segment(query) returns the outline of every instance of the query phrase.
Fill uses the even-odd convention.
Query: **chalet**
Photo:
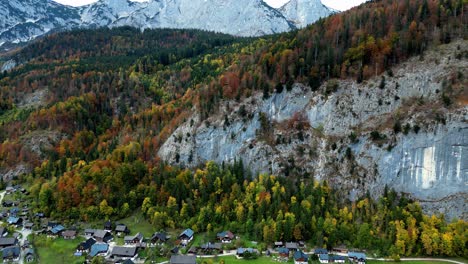
[[[140,232],[133,236],[126,236],[124,237],[124,241],[126,245],[138,244],[142,243],[143,239],[143,236]]]
[[[65,227],[61,225],[57,225],[54,227],[49,231],[48,232],[48,236],[53,237],[55,237],[60,236],[65,229]]]
[[[22,225],[23,219],[20,217],[15,217],[11,216],[7,219],[7,223],[11,225],[20,226]]]
[[[99,256],[103,256],[107,255],[108,249],[109,251],[109,245],[106,243],[95,243],[97,244],[93,244],[91,247],[89,255],[91,257]]]
[[[8,230],[4,227],[0,227],[0,237],[4,237],[8,235]]]
[[[236,251],[236,255],[241,258],[245,256],[246,252],[248,254],[254,254],[259,252],[255,249],[251,248],[238,248]]]
[[[346,258],[343,256],[336,255],[332,255],[331,257],[330,255],[330,261],[333,263],[344,263],[346,262]]]
[[[112,250],[111,254],[111,258],[115,258],[128,259],[134,258],[137,254],[137,248],[135,247],[131,247],[115,246]]]
[[[96,242],[96,240],[92,238],[89,238],[89,239],[79,244],[77,248],[76,252],[82,253],[87,252],[85,253],[89,252],[93,244],[94,245]]]
[[[287,242],[285,246],[285,247],[291,251],[297,251],[298,249],[299,248],[297,243],[293,242]]]
[[[303,241],[299,241],[298,244],[300,248],[304,248],[305,246],[305,242]]]
[[[2,249],[2,256],[3,262],[10,261],[18,261],[20,257],[21,253],[21,250],[19,246],[15,245],[15,246],[6,247]]]
[[[105,222],[104,225],[104,230],[111,232],[112,230],[112,222],[109,220]]]
[[[95,229],[85,229],[84,232],[85,236],[90,237],[92,237],[96,231]]]
[[[282,248],[278,248],[277,250],[279,254],[280,257],[288,258],[289,256],[289,252],[290,252],[288,248],[284,247],[280,247]]]
[[[208,242],[208,243],[201,245],[200,249],[204,252],[202,253],[209,255],[222,253],[222,244],[220,243],[212,243]]]
[[[112,240],[113,238],[113,237],[109,231],[103,230],[96,230],[93,235],[93,238],[98,242],[102,242],[106,243]]]
[[[330,258],[328,254],[319,254],[318,256],[320,264],[321,263],[330,263]]]
[[[151,243],[154,244],[158,244],[165,243],[168,239],[167,235],[165,233],[159,232],[155,232],[150,239]]]
[[[130,231],[125,224],[117,224],[115,228],[115,233],[116,231],[117,236],[127,235],[131,232]]]
[[[27,222],[24,224],[24,228],[30,230],[32,230],[34,225],[35,224],[31,222]]]
[[[295,264],[308,264],[309,257],[308,256],[308,255],[301,251],[296,251],[293,256]]]
[[[344,245],[336,247],[335,247],[331,250],[334,252],[346,254],[348,253],[348,250],[346,246]]]
[[[178,239],[181,240],[181,244],[184,246],[185,246],[192,241],[194,233],[195,232],[191,229],[185,229],[178,237]]]
[[[170,264],[196,264],[196,256],[192,256],[176,255],[172,255],[170,260]]]
[[[217,233],[217,239],[221,241],[219,242],[226,243],[231,243],[234,238],[235,238],[234,234],[230,231],[222,231],[224,232]]]
[[[24,252],[25,260],[27,263],[32,262],[35,260],[35,254],[34,249],[31,248],[27,248]]]
[[[7,194],[10,194],[15,192],[17,190],[13,187],[11,186],[7,186],[9,187],[5,187],[7,188],[5,189]]]
[[[328,254],[328,251],[325,249],[321,248],[317,248],[315,249],[314,250],[314,254],[318,256],[321,254]]]
[[[44,229],[45,227],[47,231],[50,231],[55,227],[59,225],[57,222],[50,221],[46,221],[43,225]]]
[[[279,248],[284,246],[284,243],[280,241],[278,241],[274,242],[274,244],[275,248]]]
[[[76,230],[67,230],[63,232],[62,233],[63,238],[67,240],[71,239],[75,239],[77,234]]]
[[[0,239],[0,248],[4,248],[14,246],[18,244],[18,240],[16,238],[10,237],[3,237],[1,238]]]
[[[349,261],[354,263],[361,264],[365,264],[366,260],[366,255],[364,253],[358,252],[348,252],[348,257]]]

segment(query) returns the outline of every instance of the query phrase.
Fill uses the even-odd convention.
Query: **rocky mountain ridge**
[[[159,151],[160,157],[172,164],[194,166],[207,160],[213,160],[220,163],[242,159],[245,165],[253,171],[281,175],[299,175],[303,177],[314,177],[319,180],[327,180],[345,190],[345,196],[352,200],[368,191],[375,196],[381,194],[385,186],[407,193],[419,200],[427,211],[433,213],[444,213],[449,217],[467,218],[468,148],[468,108],[466,102],[466,89],[467,60],[456,55],[466,51],[466,41],[460,41],[445,45],[429,52],[423,58],[414,58],[387,73],[360,84],[349,80],[332,80],[322,86],[318,92],[313,92],[308,87],[297,84],[289,91],[284,90],[264,100],[260,93],[239,103],[235,101],[225,102],[217,114],[201,122],[199,115],[195,114],[176,130]],[[450,108],[442,102],[448,92],[462,101],[450,102]],[[442,212],[437,205],[442,203],[448,204]]]
[[[322,5],[320,0],[301,0],[299,4],[293,4],[298,0],[292,0],[290,6],[286,5],[280,9],[274,9],[261,0],[240,0],[236,1],[228,0],[153,0],[146,2],[134,2],[127,0],[101,0],[95,3],[78,8],[62,5],[50,0],[13,0],[0,3],[0,45],[16,44],[29,41],[50,32],[67,30],[75,28],[85,28],[131,26],[143,29],[148,28],[187,28],[207,30],[241,36],[258,36],[288,31],[315,21],[322,17],[332,14],[332,10]]]

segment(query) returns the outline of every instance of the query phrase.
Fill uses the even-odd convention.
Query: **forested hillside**
[[[351,246],[376,250],[383,255],[434,255],[467,256],[467,224],[463,219],[448,224],[442,216],[425,216],[417,203],[394,191],[386,190],[382,199],[374,200],[368,195],[351,203],[339,190],[301,175],[286,176],[250,175],[240,161],[232,165],[208,163],[193,171],[167,165],[158,157],[157,152],[174,130],[194,112],[201,112],[202,121],[219,110],[220,103],[226,100],[243,100],[260,91],[266,99],[272,94],[291,89],[294,83],[302,83],[326,96],[336,91],[332,86],[320,86],[323,82],[336,78],[350,78],[362,82],[389,69],[413,56],[422,56],[428,48],[467,37],[467,1],[459,0],[370,1],[370,3],[319,21],[303,30],[260,38],[249,39],[192,30],[140,30],[125,28],[74,31],[51,35],[17,51],[5,55],[4,60],[13,59],[22,65],[0,75],[0,173],[7,179],[30,184],[34,208],[52,217],[70,221],[125,217],[139,208],[156,227],[191,227],[198,231],[214,231],[227,228],[265,242],[277,240],[310,240],[313,244],[330,247],[344,243]],[[445,95],[452,103],[464,94],[455,93]],[[459,59],[467,59],[467,54],[459,54]]]

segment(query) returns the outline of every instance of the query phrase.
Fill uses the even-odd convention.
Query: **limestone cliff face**
[[[340,188],[349,199],[354,199],[368,190],[374,195],[380,194],[386,185],[420,200],[427,212],[445,213],[449,218],[456,216],[467,219],[468,183],[468,124],[467,87],[468,61],[456,55],[468,49],[467,41],[460,41],[442,46],[425,54],[424,58],[413,58],[382,76],[378,76],[360,84],[350,80],[333,80],[323,85],[319,91],[313,92],[307,87],[297,84],[289,91],[274,94],[266,100],[259,93],[241,102],[232,101],[223,103],[218,112],[204,121],[196,114],[176,130],[159,151],[160,157],[171,163],[186,166],[194,166],[204,161],[229,162],[241,159],[248,168],[257,173],[270,173],[287,176],[314,177],[319,180],[326,179],[332,184]]]

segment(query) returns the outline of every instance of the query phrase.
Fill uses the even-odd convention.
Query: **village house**
[[[239,258],[243,258],[244,257],[246,253],[251,254],[255,254],[259,252],[255,249],[251,248],[239,248],[236,250],[236,254]]]
[[[185,246],[192,241],[194,233],[194,232],[191,228],[184,230],[178,237],[178,239],[181,241],[181,245]]]
[[[93,238],[98,242],[102,242],[107,243],[113,239],[113,237],[109,231],[103,230],[96,230],[93,235]]]
[[[21,250],[19,246],[17,245],[13,246],[11,246],[3,248],[2,251],[2,256],[3,262],[10,261],[18,261],[20,257],[21,253]]]
[[[319,254],[318,259],[319,257],[319,262],[322,263],[328,263],[330,262],[330,258],[328,254]]]
[[[80,243],[77,248],[76,252],[81,253],[89,253],[90,250],[93,244],[94,245],[96,242],[96,240],[92,238],[90,238],[85,241]]]
[[[334,255],[330,256],[330,261],[333,263],[345,263],[346,261],[346,257],[337,255]]]
[[[150,239],[151,244],[155,245],[158,244],[162,244],[166,242],[167,242],[168,238],[166,234],[167,233],[157,232],[155,233],[154,233]]]
[[[18,242],[17,238],[11,237],[3,237],[1,238],[0,239],[0,248],[4,248],[14,246],[18,244]]]
[[[140,232],[133,236],[125,236],[124,239],[124,243],[127,245],[131,245],[138,244],[142,243],[143,239],[143,236]]]
[[[51,230],[47,232],[48,237],[56,237],[60,236],[65,229],[65,227],[61,225],[56,225],[56,226],[51,229]]]
[[[289,258],[289,252],[290,252],[288,248],[284,247],[280,247],[282,248],[278,248],[277,250],[279,254],[279,256],[285,258]]]
[[[7,219],[7,223],[11,225],[15,225],[17,227],[21,226],[23,222],[23,219],[21,217],[17,217],[11,216]]]
[[[297,243],[295,242],[287,242],[285,246],[285,247],[291,251],[297,251],[299,248]]]
[[[75,230],[67,230],[62,232],[62,237],[67,240],[75,239],[77,234],[77,231]]]
[[[321,248],[317,248],[315,249],[314,250],[314,254],[318,256],[321,254],[328,254],[328,251],[325,249]]]
[[[34,223],[30,222],[26,222],[25,224],[24,222],[24,228],[28,230],[32,230],[34,226]]]
[[[115,259],[118,258],[126,260],[124,259],[130,259],[134,258],[137,254],[137,248],[135,247],[129,247],[119,246],[115,246],[112,250],[111,254],[111,258]]]
[[[92,237],[96,231],[95,229],[85,229],[84,231],[84,235],[87,237]]]
[[[278,241],[274,242],[274,244],[275,248],[279,248],[284,246],[283,242],[279,241]]]
[[[107,255],[107,253],[109,249],[109,245],[106,243],[96,243],[92,245],[90,250],[89,255],[91,257],[99,256],[103,256]]]
[[[293,256],[295,264],[308,264],[309,257],[308,256],[308,255],[301,251],[296,251]]]
[[[209,255],[219,254],[222,253],[222,244],[220,243],[212,243],[208,242],[208,243],[202,245],[200,248],[204,254]]]
[[[123,235],[127,235],[131,232],[130,231],[125,224],[117,224],[115,228],[116,235],[120,237]]]
[[[366,260],[366,255],[364,253],[358,252],[348,252],[348,257],[349,261],[354,263],[361,264],[365,264]]]
[[[170,260],[170,264],[196,264],[196,256],[192,256],[188,255],[189,256],[181,255],[173,255]]]
[[[226,243],[231,243],[234,238],[235,238],[234,234],[230,231],[222,231],[224,232],[217,233],[217,239],[221,241],[219,242]]]

